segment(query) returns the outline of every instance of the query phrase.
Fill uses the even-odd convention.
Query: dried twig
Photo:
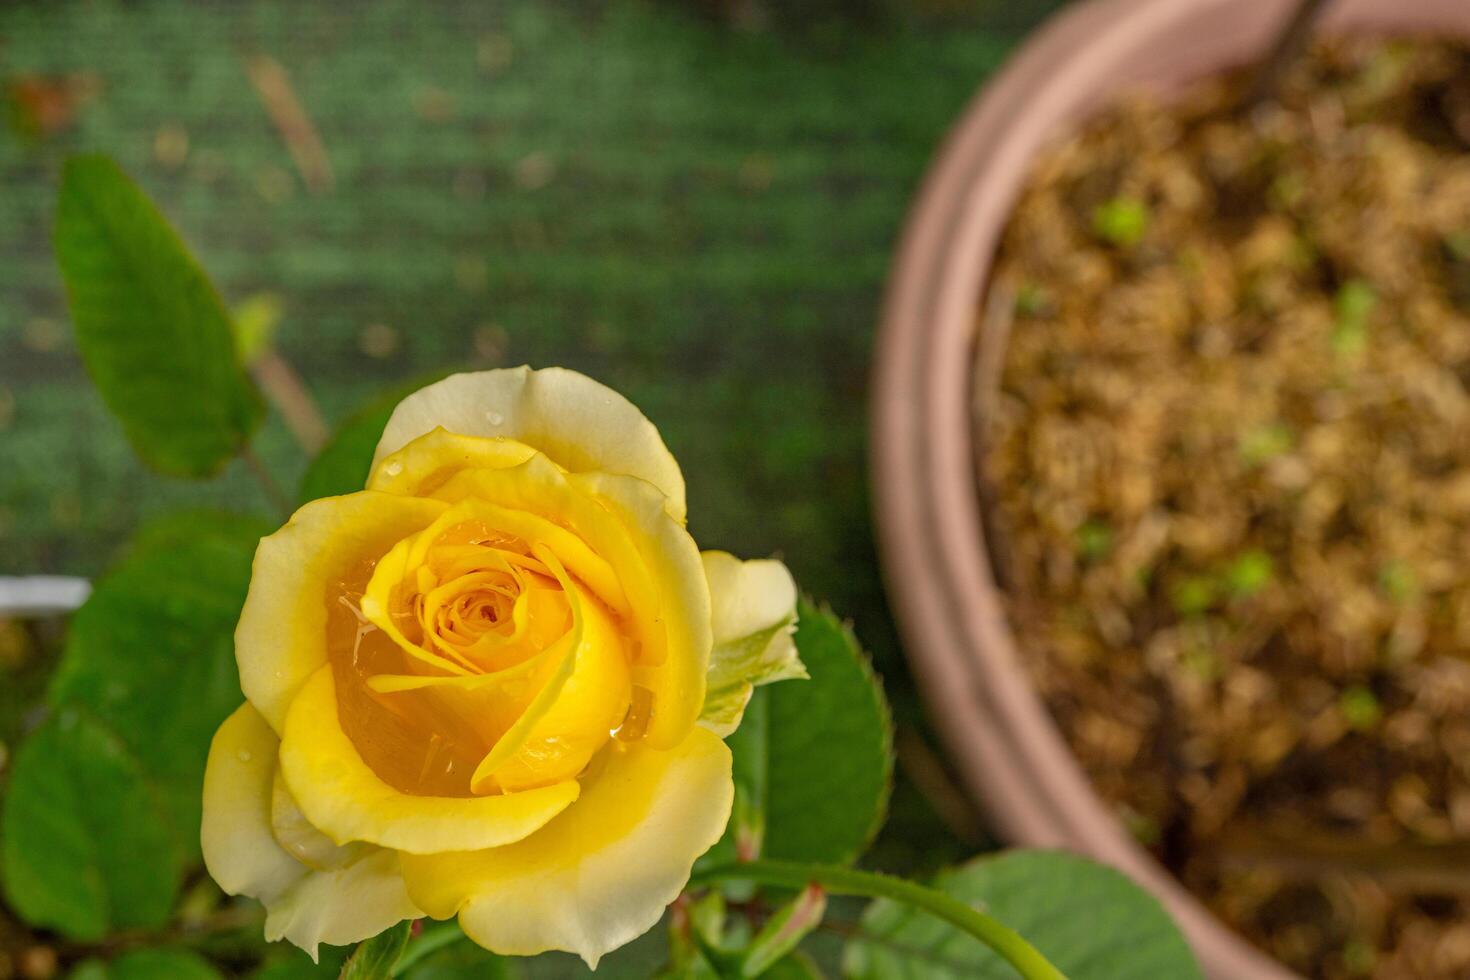
[[[299,444],[306,453],[313,456],[318,453],[327,440],[330,431],[317,405],[293,367],[276,351],[268,349],[259,355],[251,366],[251,374],[272,404],[279,412]]]
[[[315,194],[330,191],[334,186],[335,178],[325,147],[313,123],[295,94],[285,70],[273,57],[261,54],[245,58],[246,71],[288,150],[307,188]]]

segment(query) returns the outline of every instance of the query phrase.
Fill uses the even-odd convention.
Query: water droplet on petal
[[[487,421],[493,426],[500,426],[504,421],[504,416],[499,412],[492,410],[488,410],[485,414]]]
[[[384,472],[387,476],[395,477],[401,474],[404,468],[402,462],[398,461],[390,461],[383,466]]]
[[[248,750],[242,749],[236,754],[240,762],[249,762],[252,758],[252,753]]]

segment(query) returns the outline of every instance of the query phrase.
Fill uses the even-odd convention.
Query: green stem
[[[454,944],[466,938],[455,921],[428,924],[421,934],[410,939],[406,947],[393,967],[391,975],[397,977],[403,974],[412,966],[441,949]]]
[[[1026,980],[1066,980],[1065,976],[1020,935],[988,915],[940,891],[887,875],[841,867],[768,860],[724,865],[695,873],[690,885],[705,885],[724,880],[746,880],[770,886],[797,889],[816,883],[832,894],[890,899],[926,911],[971,935],[1002,957]]]

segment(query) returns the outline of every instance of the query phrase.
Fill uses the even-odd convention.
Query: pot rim
[[[51,575],[27,575],[23,576],[0,576],[0,617],[45,617],[62,615],[75,611],[91,593],[91,585],[87,579],[73,576]]]
[[[976,320],[993,252],[1036,154],[1056,132],[1131,86],[1172,87],[1223,70],[1266,48],[1293,3],[1286,0],[1088,0],[1055,16],[1033,35],[968,105],[931,166],[907,221],[891,271],[874,355],[870,458],[880,559],[905,648],[949,751],[1003,838],[1019,845],[1073,849],[1124,871],[1163,901],[1185,932],[1210,977],[1288,980],[1296,975],[1227,928],[1123,830],[1093,788],[1027,677],[986,553],[975,467],[972,406]],[[1326,31],[1438,32],[1470,36],[1470,9],[1459,0],[1337,0],[1323,20]],[[1172,42],[1193,32],[1194,46]],[[1152,60],[1137,55],[1150,46]]]

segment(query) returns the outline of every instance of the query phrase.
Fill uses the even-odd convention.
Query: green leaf
[[[341,972],[341,980],[387,980],[394,975],[394,967],[408,944],[413,922],[403,921],[374,937],[360,943],[348,959]]]
[[[222,980],[223,975],[212,965],[198,954],[183,949],[144,949],[123,954],[105,965],[101,960],[87,960],[70,974],[70,980]]]
[[[137,454],[149,465],[167,474],[202,477],[218,471],[246,442],[263,417],[263,404],[237,357],[230,318],[213,286],[178,236],[139,187],[111,160],[102,156],[76,156],[64,164],[56,222],[55,248],[82,357],[107,406],[118,417]]]
[[[53,706],[80,705],[119,736],[164,796],[187,858],[196,855],[203,771],[213,730],[242,701],[233,651],[233,632],[248,586],[254,550],[260,536],[271,529],[265,523],[238,515],[196,513],[173,516],[143,529],[126,557],[105,576],[72,620],[63,657],[48,694]]]
[[[766,690],[755,690],[746,708],[742,725],[726,740],[733,754],[733,774],[735,790],[730,821],[724,838],[710,853],[710,862],[725,862],[736,859],[746,860],[759,856],[764,847],[769,776],[769,710]]]
[[[385,400],[376,402],[352,415],[340,426],[308,467],[303,477],[299,493],[300,502],[355,492],[363,489],[377,444],[397,402],[396,398],[390,404]]]
[[[1193,980],[1203,977],[1185,941],[1158,901],[1119,872],[1067,853],[1043,851],[1019,851],[981,858],[938,877],[933,886],[970,904],[982,907],[997,919],[1016,930],[1072,980],[1140,980],[1164,976],[1174,980]],[[862,934],[848,942],[844,957],[844,975],[852,980],[887,980],[917,976],[939,980],[1009,980],[1016,975],[1010,966],[979,942],[934,917],[885,899],[872,904],[862,918]]]
[[[162,803],[147,782],[141,767],[117,736],[74,709],[63,709],[37,729],[17,752],[0,816],[0,874],[10,906],[34,926],[52,928],[76,940],[93,941],[118,928],[155,928],[167,921],[182,870],[173,826]]]
[[[882,688],[850,630],[831,613],[802,598],[795,644],[812,679],[777,684],[765,689],[767,705],[766,830],[762,854],[766,858],[849,864],[865,850],[881,825],[886,809],[892,774],[892,725]]]

